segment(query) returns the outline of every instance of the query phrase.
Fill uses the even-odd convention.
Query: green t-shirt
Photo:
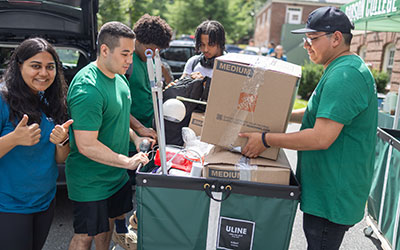
[[[345,125],[333,144],[326,150],[302,151],[298,153],[298,164],[297,175],[302,186],[301,205],[301,210],[306,213],[325,218],[335,223],[347,225],[353,225],[362,219],[371,184],[374,165],[377,118],[377,97],[376,88],[373,76],[360,57],[353,55],[339,57],[331,62],[325,71],[310,99],[302,123],[301,130],[314,127],[316,118],[327,118]]]
[[[132,97],[132,102],[130,110],[131,114],[146,127],[151,128],[154,115],[152,96],[151,88],[148,75],[147,66],[146,62],[143,62],[135,52],[133,55],[133,70],[131,75],[129,79],[129,84]],[[130,146],[130,151],[137,151],[135,146],[131,141]]]
[[[80,153],[77,148],[72,130],[98,131],[98,140],[115,152],[121,154],[128,155],[129,139],[129,111],[131,103],[131,99],[127,81],[124,76],[117,75],[112,80],[105,75],[92,63],[91,63],[78,72],[72,81],[68,91],[67,102],[70,116],[74,121],[70,128],[70,144],[71,150],[66,162],[66,177],[69,196],[71,200],[82,202],[103,200],[108,198],[118,191],[129,179],[126,169],[109,166],[99,163],[88,158]]]

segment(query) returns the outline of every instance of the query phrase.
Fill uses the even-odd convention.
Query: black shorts
[[[74,232],[77,234],[87,234],[90,236],[94,236],[101,233],[110,231],[109,222],[109,218],[114,218],[124,214],[132,210],[133,209],[132,198],[132,193],[131,184],[129,180],[120,190],[107,199],[99,201],[85,202],[79,202],[73,201],[73,205],[74,223],[73,221]]]

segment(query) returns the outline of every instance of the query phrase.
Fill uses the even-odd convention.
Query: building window
[[[262,26],[266,25],[265,24],[266,17],[266,13],[264,12],[262,16]]]
[[[359,48],[359,52],[358,55],[365,61],[366,54],[367,50],[367,46],[364,45]]]
[[[300,24],[302,19],[302,8],[299,7],[287,6],[286,11],[286,23],[291,24]]]
[[[387,45],[385,50],[384,57],[383,65],[382,70],[388,73],[389,77],[389,79],[391,79],[391,77],[393,66],[395,51],[395,45],[392,43]],[[390,84],[390,80],[389,81]]]

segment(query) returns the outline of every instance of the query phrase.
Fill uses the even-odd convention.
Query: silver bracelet
[[[64,146],[69,143],[69,137],[67,137],[64,141],[58,144],[60,146]]]

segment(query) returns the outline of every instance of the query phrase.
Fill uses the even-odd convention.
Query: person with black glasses
[[[324,249],[329,250],[338,250],[347,230],[362,219],[371,184],[374,166],[377,117],[377,92],[373,76],[368,68],[361,58],[350,51],[350,45],[352,37],[351,30],[355,28],[344,12],[334,7],[323,7],[317,9],[310,14],[305,28],[291,31],[296,34],[305,34],[304,45],[312,62],[323,65],[325,70],[305,109],[293,112],[292,116],[293,120],[302,121],[300,132],[287,133],[244,133],[239,136],[248,138],[247,145],[243,148],[242,153],[249,157],[256,157],[269,147],[279,147],[298,150],[297,176],[301,184],[302,189],[300,209],[304,212],[303,227],[308,245],[308,250]]]

